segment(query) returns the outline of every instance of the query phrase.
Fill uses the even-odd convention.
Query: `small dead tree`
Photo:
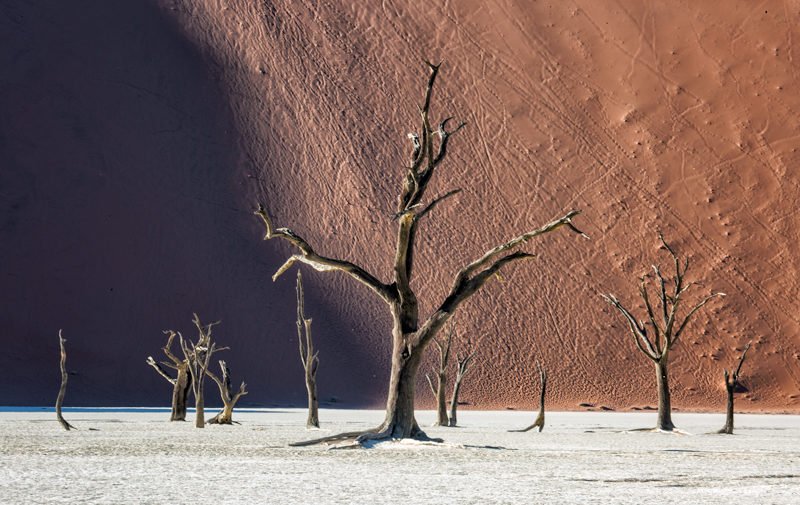
[[[450,409],[448,422],[448,426],[453,427],[457,427],[457,411],[459,403],[459,398],[462,382],[468,371],[474,356],[477,351],[468,349],[464,354],[459,353],[456,357],[456,373],[450,403]]]
[[[178,333],[180,345],[185,358],[189,365],[193,393],[195,398],[196,417],[195,424],[197,428],[205,427],[204,410],[204,378],[207,374],[210,360],[214,353],[228,348],[217,348],[211,337],[213,326],[218,325],[219,321],[205,325],[201,323],[198,316],[194,314],[193,321],[198,331],[198,338],[197,342],[186,340]]]
[[[164,353],[170,362],[162,361],[157,363],[152,356],[148,356],[147,363],[151,366],[164,378],[173,386],[170,421],[185,421],[187,409],[187,403],[189,392],[192,386],[191,375],[189,369],[189,361],[184,358],[182,359],[173,354],[171,350],[174,340],[177,335],[175,331],[168,330],[163,333],[169,336],[166,344],[162,349]],[[175,371],[175,378],[172,377],[165,367]]]
[[[314,348],[311,330],[312,319],[305,317],[304,306],[304,292],[301,273],[298,269],[296,289],[297,301],[297,320],[296,322],[300,355],[304,370],[308,402],[307,428],[319,428],[318,398],[317,395],[316,376],[319,362],[318,353]]]
[[[671,416],[670,390],[668,380],[668,368],[670,352],[685,330],[695,314],[713,298],[725,296],[724,293],[714,292],[703,298],[689,310],[685,317],[679,321],[678,312],[684,301],[684,295],[696,282],[686,282],[685,276],[689,266],[689,257],[685,258],[682,266],[676,252],[665,242],[663,235],[659,233],[659,239],[663,249],[669,253],[674,264],[675,274],[671,282],[662,272],[659,266],[652,265],[658,294],[657,303],[652,305],[646,282],[651,278],[648,274],[641,277],[639,291],[647,313],[647,320],[639,320],[612,294],[602,295],[605,300],[620,313],[629,326],[637,348],[654,363],[658,388],[658,416],[656,429],[671,432],[674,428]]]
[[[248,394],[246,390],[246,383],[243,381],[240,385],[238,392],[234,392],[231,381],[229,368],[224,360],[219,360],[219,364],[222,374],[221,378],[209,370],[205,371],[206,375],[212,379],[217,385],[219,389],[223,407],[221,411],[207,422],[207,424],[233,424],[232,415],[235,406],[241,397]]]
[[[56,414],[58,421],[65,430],[75,429],[72,425],[65,420],[62,414],[62,406],[66,391],[68,377],[68,373],[66,369],[66,355],[65,344],[66,340],[63,337],[61,328],[58,334],[59,338],[60,352],[60,361],[61,383],[55,406]]]
[[[423,102],[419,108],[420,130],[408,135],[411,141],[410,163],[406,167],[394,217],[398,226],[391,281],[385,282],[353,262],[321,255],[302,237],[288,228],[276,228],[262,204],[255,213],[263,223],[266,240],[277,238],[288,242],[298,250],[273,274],[273,281],[297,263],[304,263],[320,271],[336,271],[343,272],[366,286],[386,303],[393,320],[391,366],[385,420],[377,428],[363,432],[351,432],[298,443],[293,445],[310,445],[315,443],[350,440],[360,443],[370,440],[408,438],[429,439],[416,423],[414,412],[416,380],[424,351],[461,304],[477,292],[504,267],[522,260],[533,258],[533,254],[518,249],[535,238],[565,227],[583,235],[571,222],[579,212],[574,210],[551,222],[521,235],[491,249],[457,273],[446,296],[425,319],[420,317],[417,296],[412,286],[415,245],[421,243],[416,237],[420,223],[436,206],[461,191],[454,189],[434,198],[426,204],[423,199],[434,174],[445,158],[450,140],[465,124],[448,130],[449,118],[443,119],[435,129],[431,126],[430,115],[431,96],[440,65],[428,64],[430,72]]]
[[[449,426],[449,422],[445,394],[446,396],[447,378],[447,366],[449,359],[455,323],[452,322],[443,343],[439,337],[433,340],[437,347],[439,352],[439,362],[436,374],[437,382],[435,387],[429,374],[426,374],[426,378],[431,389],[435,397],[437,406],[437,419],[433,426]]]
[[[745,347],[740,358],[737,367],[731,376],[726,368],[724,371],[724,378],[727,396],[726,418],[726,422],[723,428],[718,431],[719,434],[733,434],[734,426],[734,394],[740,386],[739,380],[740,372],[751,343],[748,343]]]
[[[528,427],[518,430],[508,430],[511,432],[526,432],[538,427],[538,431],[540,432],[544,429],[545,423],[545,399],[547,383],[547,375],[546,370],[537,359],[536,365],[539,375],[540,383],[541,387],[540,392],[540,401],[538,414],[534,423]]]

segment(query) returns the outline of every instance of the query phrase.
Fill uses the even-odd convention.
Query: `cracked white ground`
[[[796,503],[800,494],[800,415],[736,415],[736,436],[710,435],[724,424],[724,414],[673,414],[675,423],[686,435],[626,431],[654,425],[654,413],[548,413],[545,432],[507,433],[531,423],[534,413],[510,411],[460,411],[461,428],[425,427],[427,434],[446,439],[443,445],[385,442],[371,449],[329,450],[324,446],[289,448],[288,442],[376,426],[382,419],[383,411],[321,409],[322,431],[305,431],[305,411],[293,408],[238,411],[233,415],[242,425],[194,428],[192,422],[170,423],[165,412],[67,412],[64,416],[80,430],[67,432],[58,425],[51,412],[0,412],[0,495],[3,503],[255,503],[297,504],[358,503],[369,504],[480,503]],[[420,411],[417,418],[423,426],[434,422],[434,412]]]

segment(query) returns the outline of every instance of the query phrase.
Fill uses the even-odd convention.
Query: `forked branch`
[[[718,431],[719,434],[733,434],[734,428],[734,394],[741,383],[739,381],[740,372],[751,343],[748,343],[744,349],[736,367],[731,377],[727,369],[724,369],[724,378],[727,398],[726,411],[726,422],[723,428]]]
[[[466,376],[470,366],[477,351],[477,347],[473,349],[468,342],[464,351],[459,353],[456,357],[456,375],[450,402],[449,427],[455,427],[459,424],[457,415],[459,403],[459,397],[463,381]]]
[[[564,216],[536,229],[521,235],[488,251],[480,258],[470,263],[458,272],[448,295],[436,311],[431,315],[418,332],[418,344],[423,345],[445,324],[461,303],[477,292],[494,275],[507,265],[520,260],[534,258],[533,254],[521,251],[516,251],[506,254],[509,251],[528,242],[534,238],[551,232],[565,226],[584,237],[589,238],[572,224],[572,219],[580,213],[577,209],[569,212]]]
[[[286,262],[273,276],[273,282],[297,261],[305,263],[319,271],[330,271],[337,270],[346,273],[368,287],[389,302],[392,297],[392,293],[388,286],[382,283],[374,276],[359,266],[351,262],[330,258],[317,254],[309,244],[304,239],[288,228],[274,228],[272,222],[263,205],[260,203],[255,214],[261,218],[265,228],[264,240],[279,238],[287,241],[300,250],[300,254],[296,254],[290,257]]]

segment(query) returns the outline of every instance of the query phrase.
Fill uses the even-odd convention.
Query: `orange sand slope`
[[[682,409],[722,408],[722,368],[732,366],[745,342],[754,342],[742,375],[749,391],[737,405],[748,410],[799,411],[800,384],[797,311],[800,271],[793,260],[800,186],[790,167],[798,161],[800,99],[793,43],[800,40],[800,5],[780,2],[448,2],[410,2],[402,6],[370,1],[308,7],[299,2],[162,1],[157,5],[98,6],[86,14],[59,5],[10,4],[0,25],[12,42],[0,45],[4,67],[0,156],[11,168],[0,173],[4,212],[0,243],[5,288],[0,320],[10,352],[0,358],[0,365],[14,372],[0,402],[50,401],[57,327],[64,327],[73,349],[75,402],[149,402],[168,395],[165,383],[143,364],[146,355],[158,353],[164,327],[188,330],[191,311],[222,321],[220,340],[234,347],[227,359],[235,375],[247,378],[253,402],[298,401],[304,393],[293,331],[293,274],[271,283],[269,278],[290,252],[286,245],[259,242],[262,233],[249,208],[264,199],[277,224],[297,230],[322,253],[354,260],[386,281],[390,275],[395,223],[391,219],[425,78],[423,59],[445,60],[433,104],[434,118],[453,115],[469,124],[453,141],[430,195],[461,186],[463,193],[439,207],[420,231],[415,284],[425,313],[440,301],[459,267],[499,242],[577,207],[590,242],[559,232],[527,247],[539,259],[513,267],[464,306],[457,319],[462,336],[480,344],[479,360],[464,387],[464,399],[479,408],[529,407],[536,402],[533,360],[538,358],[550,368],[550,402],[561,409],[588,402],[622,408],[655,403],[654,372],[600,294],[609,291],[636,307],[638,279],[656,259],[668,268],[668,260],[658,249],[657,230],[692,260],[691,278],[704,281],[695,296],[713,289],[729,294],[699,315],[673,353],[673,404]],[[307,297],[321,354],[320,396],[354,404],[380,406],[388,373],[389,317],[369,291],[338,274],[308,273]],[[427,387],[420,381],[421,404],[432,405]]]

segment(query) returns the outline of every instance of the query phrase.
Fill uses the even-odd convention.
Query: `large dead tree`
[[[463,353],[458,353],[456,357],[456,373],[450,403],[450,409],[448,422],[448,426],[452,427],[456,427],[458,422],[457,417],[457,411],[459,403],[459,398],[462,382],[468,371],[471,363],[477,351],[468,349]]]
[[[185,359],[189,364],[192,388],[195,399],[196,417],[195,422],[196,428],[204,428],[205,424],[204,411],[204,379],[207,374],[210,361],[214,353],[228,348],[217,348],[212,339],[212,329],[219,321],[205,325],[201,323],[198,316],[194,314],[193,321],[198,331],[198,338],[196,342],[184,338],[178,333],[180,345]]]
[[[519,250],[526,242],[565,226],[580,234],[571,221],[579,212],[574,210],[551,222],[514,238],[489,250],[479,258],[463,267],[456,275],[446,296],[425,319],[420,317],[417,298],[411,284],[419,224],[436,206],[461,191],[454,189],[423,203],[430,182],[445,158],[453,135],[462,129],[464,122],[452,129],[447,128],[452,118],[445,118],[433,129],[430,120],[431,95],[440,66],[428,63],[430,73],[420,113],[420,130],[409,135],[412,144],[410,162],[406,169],[397,203],[397,230],[392,279],[386,283],[362,267],[350,261],[328,257],[318,253],[303,237],[288,228],[276,228],[262,204],[255,212],[263,222],[266,240],[277,238],[288,242],[298,250],[276,271],[273,281],[297,263],[304,263],[320,271],[336,271],[343,272],[366,286],[387,304],[393,320],[391,368],[385,420],[377,428],[364,432],[348,433],[295,444],[301,445],[349,439],[358,442],[391,438],[427,438],[416,422],[414,411],[416,379],[425,349],[462,303],[481,289],[487,281],[505,267],[518,261],[533,258],[533,254]]]
[[[232,416],[234,407],[242,396],[247,395],[246,384],[244,381],[240,384],[239,390],[235,392],[232,387],[229,368],[224,360],[219,360],[219,364],[222,376],[220,377],[209,370],[204,372],[217,384],[223,404],[222,410],[215,416],[208,421],[207,424],[233,424]]]
[[[694,315],[713,298],[724,296],[724,293],[713,292],[703,298],[690,309],[682,320],[678,315],[679,309],[683,306],[685,293],[697,283],[685,281],[685,276],[689,266],[688,256],[682,264],[674,250],[664,240],[663,235],[658,235],[663,249],[668,252],[674,264],[675,274],[671,280],[664,276],[659,266],[653,265],[653,278],[656,285],[657,302],[652,304],[647,285],[650,275],[643,275],[640,279],[639,291],[646,310],[646,320],[637,318],[612,294],[602,295],[605,300],[618,311],[629,326],[637,348],[654,363],[658,388],[658,413],[656,430],[671,431],[675,428],[671,418],[670,390],[668,379],[668,368],[670,352],[688,326]]]
[[[157,363],[152,356],[148,356],[147,363],[151,366],[164,378],[173,386],[170,421],[185,421],[187,409],[187,402],[190,390],[192,386],[191,376],[189,370],[189,361],[185,358],[179,358],[173,353],[171,349],[177,333],[174,331],[169,330],[164,332],[168,336],[166,345],[161,349],[171,362],[162,361]],[[175,370],[175,378],[167,370],[167,369]]]
[[[534,428],[538,428],[539,433],[543,431],[545,424],[545,401],[547,382],[547,374],[545,368],[541,366],[540,362],[537,359],[536,364],[540,381],[540,398],[538,414],[533,424],[525,428],[518,430],[508,430],[511,432],[526,432],[531,430]]]
[[[298,269],[296,289],[297,301],[297,319],[296,323],[301,361],[304,369],[305,383],[307,391],[308,407],[307,422],[306,424],[307,428],[319,428],[318,398],[317,395],[316,376],[319,362],[318,353],[314,348],[311,330],[312,319],[306,318],[304,308],[304,293],[301,273]]]
[[[66,369],[66,355],[65,344],[66,340],[63,337],[61,328],[58,334],[59,338],[60,354],[60,361],[61,383],[55,406],[56,415],[59,422],[64,429],[68,431],[75,428],[63,418],[62,411],[63,400],[65,396],[68,378],[68,373]]]
[[[740,386],[739,378],[742,366],[751,344],[749,342],[745,347],[740,358],[737,366],[732,375],[730,375],[727,369],[724,369],[724,378],[727,396],[726,415],[726,422],[723,428],[718,431],[719,434],[733,434],[734,428],[734,394]]]
[[[449,330],[444,339],[436,338],[433,341],[437,346],[439,353],[439,360],[438,367],[436,371],[436,387],[434,385],[430,375],[426,374],[426,378],[436,400],[437,408],[437,419],[433,426],[449,426],[449,421],[446,402],[447,372],[447,367],[449,359],[455,323],[451,323]]]

